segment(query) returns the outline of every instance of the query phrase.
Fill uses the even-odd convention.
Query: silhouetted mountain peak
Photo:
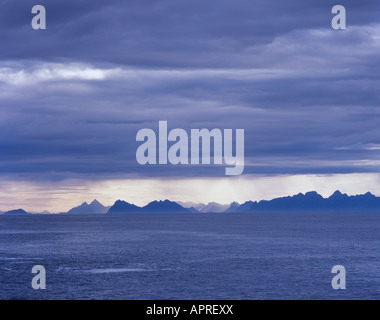
[[[200,211],[193,207],[188,208],[186,209],[191,213],[202,213]]]
[[[214,202],[210,202],[202,208],[201,209],[200,211],[204,213],[219,213],[224,212],[231,206],[229,205],[225,205]]]
[[[176,201],[178,204],[185,208],[189,208],[189,209],[193,207],[194,208],[199,211],[200,210],[206,206],[206,204],[202,203],[192,202],[188,201],[186,202],[180,201]]]
[[[335,191],[328,199],[335,200],[344,198],[348,198],[348,195],[346,193],[342,194],[339,190]]]
[[[189,212],[189,210],[183,207],[177,203],[166,199],[167,200],[153,201],[149,203],[149,204],[142,208],[144,212]]]
[[[132,213],[139,212],[141,211],[141,208],[133,204],[121,200],[117,200],[114,205],[109,208],[108,213],[109,214]]]
[[[4,213],[4,215],[30,215],[30,213],[25,211],[26,210],[21,209],[17,209],[15,210],[11,210]]]
[[[240,204],[236,202],[232,202],[227,209],[226,212],[235,212],[240,206]]]
[[[106,213],[108,209],[108,208],[104,206],[99,202],[95,199],[89,205],[87,202],[83,202],[80,206],[72,208],[72,209],[67,212],[69,214],[89,214]]]
[[[371,198],[375,198],[377,197],[370,192],[368,192],[363,195],[366,197]]]
[[[309,191],[311,192],[307,192],[304,196],[305,198],[314,199],[323,199],[323,197],[315,191]]]

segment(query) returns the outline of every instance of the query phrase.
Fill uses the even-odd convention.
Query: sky
[[[345,0],[340,3],[330,0],[289,1],[257,0],[159,0],[61,1],[0,0],[0,210],[23,208],[30,211],[49,210],[53,212],[65,211],[82,202],[96,198],[110,206],[118,198],[141,205],[156,199],[228,203],[234,201],[256,200],[315,190],[326,196],[338,189],[354,194],[370,191],[380,196],[380,89],[380,2],[376,0]],[[224,167],[208,165],[194,166],[151,165],[143,167],[136,162],[136,134],[140,129],[149,128],[157,132],[159,120],[167,120],[169,129],[224,128],[245,129],[245,170],[242,176],[225,177]],[[35,30],[31,28],[32,5],[45,5],[47,13],[47,30]],[[347,30],[333,30],[331,8],[337,4],[345,5],[347,13]]]

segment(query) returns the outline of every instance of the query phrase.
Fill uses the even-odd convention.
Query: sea
[[[168,299],[197,300],[316,299],[380,299],[380,213],[298,213],[192,214],[67,215],[0,216],[0,299],[54,300],[59,299],[164,300]],[[46,289],[32,289],[33,266],[43,266],[46,272]],[[344,266],[346,283],[345,289],[334,289],[331,284],[336,274],[332,272],[333,266]]]

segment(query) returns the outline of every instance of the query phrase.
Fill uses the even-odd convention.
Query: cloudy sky
[[[119,198],[141,205],[155,199],[169,198],[173,200],[229,203],[234,200],[241,202],[315,190],[326,196],[338,189],[353,194],[370,191],[380,196],[380,2],[376,0],[345,0],[340,3],[329,0],[290,1],[258,0],[108,0],[56,0],[52,1],[0,0],[0,210],[22,208],[35,211],[47,209],[56,212],[95,198],[109,205]],[[241,177],[225,177],[223,168],[215,166],[141,166],[136,161],[136,132],[143,128],[158,129],[158,120],[167,120],[169,128],[222,128],[245,129],[245,171]],[[31,26],[31,7],[36,4],[45,5],[47,12],[47,30],[33,30]],[[331,8],[337,4],[343,4],[347,11],[347,29],[336,31],[331,28]]]

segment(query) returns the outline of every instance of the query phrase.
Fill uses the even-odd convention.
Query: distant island
[[[8,211],[2,214],[6,215],[31,215],[31,213],[27,212],[22,209],[17,209],[15,210]]]
[[[326,198],[323,197],[315,191],[304,193],[300,193],[296,195],[277,198],[270,200],[252,201],[248,201],[242,204],[235,202],[226,205],[213,202],[207,204],[190,202],[176,202],[168,200],[153,201],[146,205],[141,207],[131,203],[121,200],[117,200],[112,206],[108,207],[95,200],[89,204],[85,202],[78,206],[71,209],[67,212],[61,213],[66,215],[85,214],[106,214],[113,215],[133,213],[240,213],[263,212],[380,212],[380,198],[369,192],[361,195],[354,195],[350,196],[339,191],[335,191],[330,197]],[[29,215],[31,214],[21,209],[4,212],[3,215]]]
[[[99,202],[96,199],[89,204],[86,202],[83,203],[79,206],[73,208],[66,213],[68,214],[102,214],[107,213],[110,208],[111,207],[106,207],[104,206]]]

